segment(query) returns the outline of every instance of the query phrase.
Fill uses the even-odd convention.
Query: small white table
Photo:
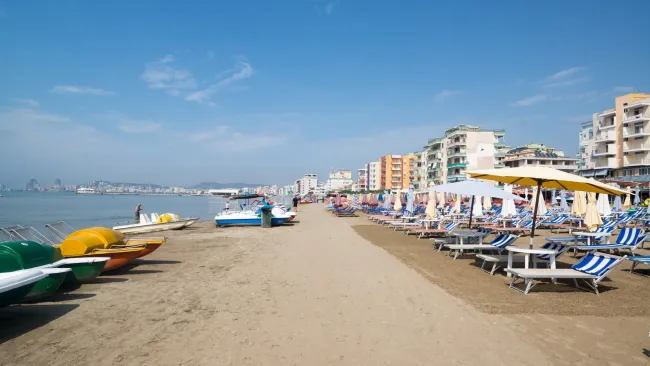
[[[517,218],[499,218],[498,220],[502,222],[503,224],[503,228],[506,228],[506,222],[511,222],[520,220]]]
[[[572,232],[572,234],[575,237],[574,244],[577,245],[577,238],[581,236],[586,237],[587,239],[587,245],[591,245],[591,238],[594,237],[598,237],[602,236],[607,237],[607,244],[609,244],[609,238],[611,235],[611,231],[610,233],[596,232]]]
[[[556,265],[555,260],[556,251],[548,249],[534,249],[526,248],[511,246],[507,246],[505,250],[508,250],[508,264],[507,269],[512,269],[513,259],[513,253],[523,253],[525,256],[525,269],[529,268],[530,258],[531,255],[536,255],[545,254],[549,255],[550,269],[556,269]],[[507,272],[507,278],[512,276],[510,272]]]
[[[473,231],[452,231],[454,232],[450,233],[456,237],[456,244],[464,245],[463,244],[463,238],[479,237],[479,244],[483,244],[482,242],[484,235],[484,234],[479,232]]]

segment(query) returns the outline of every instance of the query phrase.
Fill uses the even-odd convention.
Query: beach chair
[[[525,294],[527,294],[542,279],[571,279],[577,288],[586,291],[592,291],[599,295],[598,285],[607,275],[607,274],[628,257],[618,257],[600,253],[589,253],[569,269],[550,269],[528,268],[521,269],[517,268],[507,269],[505,270],[513,276],[509,287]],[[523,279],[524,285],[523,289],[516,286],[515,283],[518,279]],[[585,281],[587,288],[580,286],[579,280]]]
[[[549,237],[545,238],[546,241],[556,243],[564,243],[583,242],[587,242],[588,238],[584,236],[574,236],[570,237]],[[604,225],[593,231],[596,233],[601,233],[606,234],[610,233],[615,229],[612,227],[605,227]],[[591,241],[594,244],[598,244],[606,235],[601,236],[593,237],[592,236]]]
[[[631,273],[635,273],[634,270],[638,264],[644,264],[650,266],[650,256],[631,256],[626,258],[631,261],[632,261],[632,266],[630,272]],[[650,276],[644,275],[637,272],[636,274],[642,275],[643,276],[650,277]]]
[[[501,251],[507,246],[515,242],[520,236],[509,234],[502,234],[494,238],[492,242],[484,244],[447,244],[443,246],[449,250],[448,254],[451,258],[451,253],[454,252],[454,256],[453,259],[457,259],[461,252],[466,250],[483,251]]]
[[[569,218],[569,215],[559,215],[549,221],[544,222],[539,225],[539,228],[542,228],[551,229],[551,230],[556,227],[563,227],[565,223]]]
[[[495,255],[491,254],[477,254],[476,257],[483,261],[480,268],[484,271],[493,275],[496,270],[508,262],[508,255],[498,254]],[[556,260],[567,251],[570,247],[562,244],[549,242],[544,244],[541,248],[542,249],[552,250],[556,252],[555,257]],[[539,254],[534,256],[532,261],[534,268],[539,263],[550,265],[550,254]],[[525,263],[525,256],[513,256],[513,263]],[[488,263],[492,263],[492,268],[488,271],[485,267]]]
[[[642,229],[636,228],[623,228],[620,232],[615,242],[615,243],[583,245],[576,245],[572,247],[574,249],[592,252],[600,250],[612,250],[620,253],[621,250],[628,250],[632,256],[638,247],[638,246],[646,240],[648,235]]]
[[[460,223],[452,221],[450,222],[441,229],[418,229],[411,231],[416,234],[418,238],[424,238],[432,236],[447,236],[455,229],[456,229],[459,224]]]

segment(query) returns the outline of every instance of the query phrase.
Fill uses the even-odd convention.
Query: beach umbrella
[[[622,200],[620,195],[616,195],[618,196],[615,196],[614,201],[612,207],[613,210],[619,212],[623,210]]]
[[[537,192],[542,189],[538,187],[533,187],[533,197],[540,197],[541,195],[541,202],[534,207],[537,216],[542,216],[546,214],[548,212],[545,201],[542,194]]]
[[[528,199],[528,188],[525,188],[524,193],[524,197],[527,201]],[[532,204],[531,200],[530,202],[529,200],[529,205]]]
[[[568,204],[566,198],[566,191],[562,190],[560,192],[560,206],[561,210],[565,212],[569,210]]]
[[[640,188],[638,187],[636,187],[635,190],[634,205],[636,206],[640,205],[641,201],[640,202],[640,197],[639,192],[640,194]]]
[[[510,199],[506,199],[502,201],[501,212],[501,216],[504,217],[511,217],[516,215],[516,209],[515,205],[514,200]],[[504,187],[504,191],[511,194],[512,192],[512,185],[508,184],[507,183]]]
[[[603,223],[601,218],[598,212],[598,209],[596,203],[596,193],[592,192],[588,192],[588,199],[585,217],[584,221],[585,225],[590,232],[594,230]]]
[[[384,191],[384,195],[383,197],[384,199],[383,204],[383,208],[386,210],[390,210],[391,208],[391,201],[388,191]]]
[[[492,207],[491,197],[487,196],[484,196],[483,199],[483,208],[486,210],[490,210]]]
[[[483,216],[482,203],[481,205],[482,200],[482,196],[472,196],[471,200],[471,204],[472,216],[477,217],[481,217]]]
[[[611,213],[611,207],[610,207],[608,195],[604,194],[599,194],[599,196],[597,200],[597,210],[599,214],[605,216],[609,216]]]
[[[445,206],[445,202],[446,202],[444,193],[442,192],[436,192],[436,199],[438,203],[439,201],[438,206],[440,208],[444,208]],[[434,188],[436,187],[431,187]]]
[[[378,198],[379,201],[383,201],[384,199],[382,193],[379,193]]]
[[[435,192],[432,191],[428,193],[429,198],[425,212],[425,213],[428,218],[433,218],[437,217],[437,210],[436,205]]]
[[[631,188],[628,186],[626,189],[626,196],[623,205],[623,209],[627,211],[628,210],[631,208],[631,201],[630,196],[631,192]]]
[[[406,211],[412,214],[414,211],[414,201],[415,197],[414,190],[413,186],[410,186],[408,191],[407,198]]]
[[[395,210],[393,211],[400,211],[402,208],[402,203],[401,194],[400,190],[397,190],[395,197],[393,209]]]
[[[454,213],[459,214],[461,211],[461,204],[462,198],[460,194],[458,194],[457,196],[456,194],[456,199],[454,202]]]
[[[517,200],[519,201],[524,200],[520,197],[512,194],[484,182],[476,180],[468,180],[459,182],[440,185],[435,187],[438,192],[443,191],[449,193],[454,193],[458,195],[456,203],[459,207],[460,203],[460,195],[464,194],[471,195],[469,226],[471,227],[474,209],[475,195],[482,196],[488,196],[494,198]],[[476,205],[480,207],[480,202]]]
[[[586,193],[583,191],[575,191],[574,196],[572,208],[572,213],[576,216],[584,216],[586,213],[586,208],[587,204]]]
[[[534,198],[535,202],[534,208],[533,222],[530,239],[530,246],[532,249],[537,217],[537,209],[540,199],[540,193],[542,188],[567,189],[609,194],[621,194],[626,193],[619,189],[594,180],[590,180],[580,176],[552,168],[540,166],[535,166],[531,167],[524,167],[492,169],[466,172],[470,177],[474,178],[490,180],[511,184],[516,184],[528,186],[536,186],[538,189]]]
[[[556,194],[556,189],[552,189],[551,198],[551,205],[553,206],[557,206],[558,204],[558,202]]]

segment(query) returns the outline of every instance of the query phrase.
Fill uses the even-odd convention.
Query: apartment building
[[[317,174],[305,174],[303,177],[297,180],[294,186],[295,187],[294,192],[298,193],[301,195],[305,195],[310,192],[314,190],[317,185]]]
[[[510,150],[505,153],[505,157],[503,163],[507,168],[538,166],[546,166],[574,174],[578,167],[577,163],[578,159],[572,158],[565,156],[564,152],[555,149],[541,144],[528,144]]]
[[[615,98],[615,107],[592,115],[592,121],[593,139],[587,142],[592,144],[591,154],[585,160],[585,167],[579,171],[581,175],[601,178],[610,177],[624,180],[636,176],[650,174],[650,127],[648,123],[650,119],[650,94],[632,93]]]
[[[414,156],[410,163],[410,174],[409,179],[410,183],[416,190],[423,189],[427,187],[426,182],[426,175],[424,171],[426,164],[426,154],[422,151],[409,154],[407,155]]]
[[[368,186],[369,190],[374,191],[382,190],[381,185],[381,165],[379,161],[374,162],[366,163],[367,176]]]
[[[423,176],[426,182],[425,186],[428,187],[445,183],[447,175],[446,162],[446,150],[445,139],[441,138],[428,139],[428,143],[424,148],[423,155],[427,158],[423,170]]]
[[[356,181],[358,188],[359,191],[366,191],[370,188],[368,188],[369,183],[368,178],[368,172],[367,163],[363,168],[359,168],[357,171],[357,181]]]
[[[354,183],[352,179],[352,172],[349,170],[335,170],[330,172],[328,176],[328,180],[326,181],[325,186],[326,191],[330,192],[335,191],[339,191],[345,189],[349,189],[352,184]]]
[[[505,130],[484,130],[480,127],[467,125],[460,125],[446,131],[445,136],[447,177],[446,182],[448,183],[466,180],[466,171],[471,170],[488,169],[504,167],[503,161],[508,148],[505,144],[504,140],[505,134]]]
[[[578,170],[583,171],[589,169],[593,169],[593,164],[590,158],[593,148],[593,122],[592,120],[581,123],[581,127],[579,137],[579,151],[577,155],[578,163]]]

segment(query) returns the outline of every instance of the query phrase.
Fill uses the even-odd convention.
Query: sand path
[[[272,229],[246,228],[215,229],[211,223],[200,224],[196,229],[171,234],[169,242],[138,265],[100,278],[99,283],[91,284],[43,303],[0,309],[0,358],[2,364],[95,365],[219,365],[343,365],[550,364],[548,350],[542,349],[513,322],[502,316],[485,315],[434,285],[391,255],[357,235],[348,222],[325,213],[321,205],[301,206],[300,224]]]

